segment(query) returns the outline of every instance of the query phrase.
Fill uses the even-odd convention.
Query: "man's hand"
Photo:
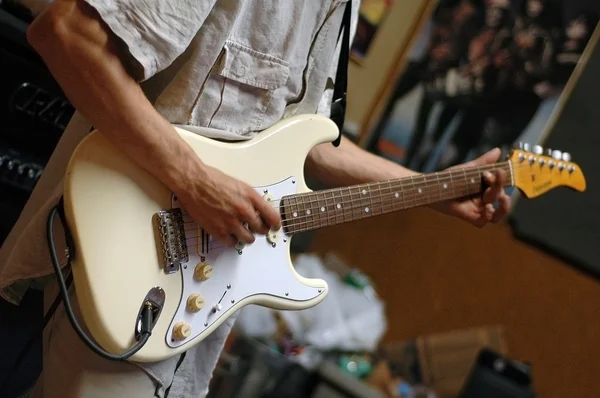
[[[502,220],[508,213],[510,209],[510,198],[505,192],[503,188],[507,177],[505,172],[501,170],[492,172],[486,171],[482,174],[488,186],[482,195],[465,199],[446,202],[432,207],[441,212],[455,216],[468,222],[478,227],[482,227],[489,222],[496,223]],[[465,167],[480,166],[496,163],[501,155],[501,151],[497,147],[472,161],[456,166],[448,169],[456,169]],[[499,206],[494,208],[493,202],[498,202]]]
[[[275,229],[280,225],[279,216],[275,210],[247,185],[205,165],[192,149],[176,132],[172,125],[156,111],[143,92],[128,67],[130,62],[122,44],[103,21],[95,10],[84,2],[73,0],[54,1],[44,13],[38,16],[27,32],[28,40],[40,55],[71,102],[102,134],[134,161],[158,179],[179,197],[191,217],[209,233],[226,244],[234,244],[238,241],[250,243],[254,240],[253,233],[266,233],[271,228]]]
[[[192,183],[188,188],[176,193],[189,215],[210,234],[223,243],[232,246],[239,241],[248,244],[254,242],[253,233],[265,234],[271,229],[276,230],[281,227],[281,221],[278,213],[271,204],[264,199],[248,185],[223,173],[215,168],[206,166],[206,175]]]

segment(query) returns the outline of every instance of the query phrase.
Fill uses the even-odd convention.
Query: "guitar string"
[[[436,176],[446,172],[436,173],[435,181],[430,181],[427,179],[433,179],[433,174],[424,174],[370,183],[359,184],[347,187],[327,189],[323,190],[296,194],[290,194],[283,197],[271,200],[271,203],[276,202],[280,202],[285,199],[296,199],[296,197],[316,197],[330,193],[338,192],[341,196],[364,195],[371,193],[379,194],[376,192],[380,190],[383,185],[387,189],[391,184],[394,188],[403,189],[406,184],[414,185],[416,189],[420,188],[425,189],[429,189],[442,183],[449,182],[460,179],[464,180],[478,176],[483,171],[490,170],[496,168],[505,168],[507,166],[502,164],[492,167],[482,166],[475,171],[471,170],[467,172],[460,173],[460,177],[449,174],[444,176]],[[301,198],[302,203],[292,205],[296,206],[311,205],[322,200],[318,198],[307,201]],[[190,221],[184,221],[184,224],[196,223],[191,219]],[[183,212],[184,216],[189,216],[184,210]],[[460,168],[452,172],[459,172]],[[274,209],[280,206],[275,204]],[[423,181],[414,181],[420,179]],[[301,218],[295,218],[296,221]],[[337,203],[345,204],[342,202]]]
[[[324,190],[304,193],[287,195],[281,198],[272,200],[271,202],[280,202],[285,199],[297,200],[295,204],[289,204],[296,207],[301,206],[306,207],[302,210],[309,210],[320,209],[323,198],[330,199],[323,196],[329,193],[333,194],[337,192],[342,200],[334,203],[343,205],[362,199],[353,197],[357,195],[373,197],[380,195],[382,190],[388,191],[389,189],[398,190],[400,195],[405,188],[405,181],[411,180],[409,184],[414,185],[414,189],[428,189],[446,182],[452,182],[455,180],[462,182],[481,173],[471,171],[457,176],[437,177],[435,181],[427,181],[422,177],[425,175],[418,175],[402,178],[400,182],[398,179],[357,185],[350,187],[328,189]],[[310,218],[314,216],[312,214],[300,217],[296,217],[290,220],[285,220],[289,222],[293,220],[298,221],[304,218]],[[296,197],[305,197],[311,196],[311,200],[296,199]],[[184,224],[195,224],[194,220],[184,221]],[[416,179],[421,179],[424,181],[413,181]],[[280,206],[275,204],[274,209]],[[190,216],[184,212],[185,217]],[[317,204],[316,208],[311,206]],[[495,166],[498,168],[505,166]],[[351,201],[347,201],[348,196]],[[483,171],[491,169],[487,168]],[[475,182],[479,183],[479,179]],[[369,189],[365,189],[370,185]]]
[[[358,185],[351,188],[337,188],[300,194],[291,194],[279,199],[272,200],[272,202],[279,202],[285,199],[292,200],[296,200],[296,203],[290,203],[290,206],[298,208],[298,210],[314,210],[322,207],[322,202],[331,199],[324,196],[327,193],[332,193],[339,192],[339,197],[343,200],[334,202],[334,205],[351,203],[357,200],[362,200],[368,196],[369,198],[376,197],[385,191],[387,193],[390,189],[393,191],[398,190],[397,194],[401,195],[406,187],[401,186],[405,184],[392,180],[389,181],[379,182],[374,183],[372,188],[366,189],[368,184]],[[474,176],[468,176],[455,177],[451,176],[446,178],[442,177],[438,178],[435,183],[429,182],[423,184],[419,182],[410,182],[415,187],[410,190],[416,190],[421,189],[425,190],[437,186],[441,186],[446,182],[460,179],[464,183],[469,177],[473,178]],[[304,218],[313,218],[313,214],[294,218],[286,221],[298,221]],[[293,196],[302,197],[310,196],[312,200],[297,199]],[[191,220],[189,221],[184,221],[184,224],[192,224],[196,222]],[[448,192],[457,187],[447,186]],[[479,180],[471,182],[472,184],[481,182]],[[427,192],[422,192],[414,196],[419,196]],[[184,213],[185,217],[189,217],[188,213]],[[351,199],[348,202],[345,198]],[[277,204],[274,208],[280,207]],[[355,197],[360,194],[359,198]],[[312,206],[316,204],[316,208]],[[299,208],[301,205],[303,209]]]
[[[331,204],[326,205],[317,203],[317,207],[309,207],[309,205],[293,204],[290,206],[301,207],[297,210],[304,211],[310,211],[312,214],[295,217],[289,220],[282,221],[282,227],[300,227],[306,224],[321,221],[326,217],[331,218],[340,216],[340,213],[354,217],[357,210],[368,216],[382,214],[398,206],[394,202],[403,204],[398,210],[411,208],[437,201],[449,200],[455,197],[461,197],[452,195],[444,198],[446,192],[430,193],[424,192],[419,194],[415,193],[399,192],[397,198],[393,188],[390,191],[372,196],[368,195],[363,195],[359,198],[351,198]],[[464,184],[460,186],[451,187],[448,192],[465,190],[471,184]],[[186,236],[187,240],[198,238],[199,234],[194,236]],[[199,228],[195,225],[187,231],[193,232]],[[382,212],[377,211],[372,212],[371,210],[380,208],[385,208]],[[337,208],[337,204],[343,204],[342,208]],[[463,196],[467,196],[471,193],[467,191]],[[420,199],[426,199],[423,203],[419,203]],[[369,208],[369,212],[364,212],[364,208]],[[438,197],[433,200],[430,198],[435,195]],[[323,208],[327,209],[324,211],[318,211]]]
[[[363,218],[388,212],[385,209],[382,213],[370,214],[368,211],[365,215],[363,212],[365,208],[369,208],[369,211],[377,205],[392,206],[392,212],[394,209],[393,198],[388,198],[384,199],[384,196],[392,194],[391,184],[386,182],[380,184],[378,191],[382,191],[368,197],[364,196],[358,198],[351,196],[349,200],[343,200],[336,203],[351,204],[350,207],[344,205],[342,217],[351,212],[350,217],[351,219],[356,216],[356,210],[360,210],[363,217],[358,218]],[[394,197],[396,193],[403,194],[402,200],[405,204],[401,209],[406,209],[419,206],[428,203],[433,203],[437,201],[449,200],[455,198],[472,195],[478,192],[467,192],[463,195],[454,195],[444,198],[441,190],[437,193],[432,193],[426,192],[424,196],[420,193],[416,195],[415,189],[411,188],[412,193],[408,194],[405,192],[393,192]],[[312,213],[305,216],[297,217],[282,222],[282,227],[300,227],[305,224],[323,221],[324,217],[317,217],[314,215],[325,213],[316,211],[315,213]],[[322,202],[336,198],[325,198],[298,204],[293,204],[298,210],[309,211],[315,210],[319,208],[327,207],[330,205],[321,206]],[[448,192],[465,189],[469,185],[468,183],[464,186],[453,186]],[[336,212],[339,214],[332,214],[331,210],[326,216],[328,219],[338,217],[340,212]],[[417,203],[417,197],[428,199],[423,203]],[[186,240],[193,240],[198,238],[200,236],[188,236]],[[384,195],[381,186],[387,184],[387,189]],[[438,199],[432,200],[430,199],[430,195],[437,195]],[[386,202],[391,199],[392,204],[384,204],[384,200]],[[414,204],[412,205],[405,205],[412,200]],[[360,201],[359,205],[355,207],[356,201]],[[317,203],[317,207],[313,207],[310,205]],[[400,200],[400,194],[395,198]],[[368,205],[364,202],[367,200],[370,202]],[[360,194],[355,192],[354,196]],[[307,221],[301,221],[306,219],[311,219]],[[300,206],[305,207],[300,210]],[[302,231],[293,231],[297,233]],[[336,218],[336,224],[338,223]],[[196,227],[192,231],[197,229]]]
[[[318,224],[317,227],[333,225],[346,222],[346,214],[351,210],[350,220],[366,218],[366,217],[380,215],[389,212],[388,208],[390,205],[393,212],[395,206],[392,198],[392,203],[383,203],[389,201],[380,196],[378,205],[384,205],[381,213],[368,214],[363,213],[365,206],[364,202],[359,206],[354,206],[355,199],[350,199],[353,205],[350,207],[345,207],[344,212],[342,215],[343,219],[339,220],[339,214],[326,214],[326,223],[323,223],[323,216],[309,221],[298,221],[297,219],[291,220],[295,222],[289,224],[295,227],[300,227],[309,223]],[[192,246],[196,245],[198,246],[203,243],[199,240],[200,236],[188,236],[186,238],[186,243]],[[219,240],[209,235],[206,244],[211,245],[211,249],[215,250],[222,247],[226,247],[227,245],[221,244],[220,246],[216,246],[212,243]],[[415,199],[413,198],[414,205],[404,205],[400,210],[418,206]],[[357,210],[360,209],[362,217],[356,217],[355,210]],[[371,206],[374,206],[373,198],[369,199]],[[186,231],[193,233],[200,229],[195,228],[191,231]],[[438,193],[439,199],[441,200],[443,196],[441,193]],[[293,233],[302,232],[301,228],[300,230],[293,231]],[[455,189],[463,189],[466,187],[457,187]],[[403,202],[408,202],[408,200],[403,200]],[[415,197],[418,195],[411,195]],[[358,199],[362,201],[365,199]],[[468,192],[464,195],[467,196]]]
[[[351,221],[356,215],[356,210],[360,209],[363,216],[357,219],[360,219],[389,212],[383,209],[382,212],[373,214],[369,213],[362,213],[366,207],[372,208],[376,205],[390,206],[393,212],[395,204],[383,204],[390,199],[393,203],[393,198],[384,199],[384,196],[395,194],[394,189],[394,185],[403,182],[398,180],[390,180],[387,181],[371,183],[378,186],[374,189],[369,189],[368,200],[364,193],[364,189],[357,193],[351,195],[363,195],[359,198],[351,197],[350,200],[343,200],[334,204],[337,205],[338,203],[345,204],[350,204],[350,207],[344,206],[344,211],[343,218],[351,211],[350,217]],[[452,199],[459,196],[453,196],[443,199],[442,191],[436,193],[427,193],[422,197],[422,193],[416,194],[415,189],[411,188],[412,194],[406,195],[408,193],[400,191],[403,203],[413,201],[415,205],[409,206],[405,205],[400,209],[406,209],[419,206],[429,202],[434,202],[437,200],[430,200],[430,195],[438,195],[439,201]],[[452,170],[452,172],[456,172],[463,171],[462,176],[457,176],[456,179],[461,179],[460,183],[465,183],[469,176],[480,175],[482,171],[510,166],[506,162],[490,165],[482,166],[470,170],[465,168],[464,170],[460,169]],[[282,222],[282,227],[288,227],[292,226],[297,227],[311,223],[318,223],[323,221],[324,217],[316,217],[315,214],[322,214],[317,212],[304,216],[298,217]],[[402,179],[404,182],[412,179],[416,189],[419,182],[414,182],[414,179],[419,178],[426,182],[425,186],[421,183],[421,187],[429,188],[433,185],[439,185],[439,183],[449,179],[454,181],[454,177],[450,172],[448,177],[439,177],[436,172],[436,181],[426,181],[427,175],[431,178],[434,174],[422,174]],[[324,197],[324,199],[318,199],[294,205],[299,210],[311,210],[318,209],[323,202],[333,198]],[[306,193],[309,195],[322,195],[325,191],[333,193],[336,191],[346,190],[350,192],[350,188],[335,188],[333,189]],[[345,218],[338,223],[339,214],[332,214],[331,211],[326,215],[327,219],[326,225],[330,225],[329,221],[335,218],[335,224],[346,222]],[[469,186],[468,182],[462,187],[454,185],[448,192],[464,189]],[[522,162],[517,165],[518,168],[523,167],[534,167],[527,162]],[[197,241],[200,235],[196,236],[186,236],[186,242],[191,240]],[[426,202],[421,204],[417,204],[417,197],[427,198]],[[357,189],[364,188],[367,184],[362,184],[351,187]],[[213,242],[217,240],[211,236],[208,242]],[[368,207],[364,202],[366,199],[370,202]],[[360,205],[355,206],[357,201],[361,201]],[[373,196],[369,191],[375,191],[375,195]],[[384,194],[381,192],[384,188],[387,192]],[[193,228],[191,232],[202,228]],[[318,207],[311,207],[317,202]],[[294,193],[283,198],[294,196]],[[185,223],[196,223],[193,221],[189,221]],[[471,193],[467,192],[464,196],[467,196]],[[512,166],[514,171],[515,166],[513,162]],[[303,206],[303,209],[299,209],[298,206]],[[310,221],[302,221],[310,218]],[[276,200],[274,201],[280,201],[284,198]],[[217,249],[213,245],[212,249]],[[318,225],[319,228],[324,225]],[[396,199],[400,199],[399,195]],[[294,232],[302,232],[301,230]],[[374,200],[379,202],[375,203]]]

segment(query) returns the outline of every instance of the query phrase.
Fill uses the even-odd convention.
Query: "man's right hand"
[[[271,205],[260,197],[251,187],[221,172],[202,163],[190,146],[178,135],[170,123],[158,114],[146,97],[128,67],[130,63],[121,42],[101,19],[96,11],[84,2],[73,0],[54,1],[44,13],[37,17],[28,30],[29,41],[42,58],[73,105],[112,143],[177,194],[186,210],[195,221],[209,233],[224,243],[233,245],[239,241],[250,244],[254,239],[253,233],[265,233],[280,226],[280,217]]]
[[[252,243],[255,239],[253,233],[265,234],[270,230],[278,230],[281,226],[280,216],[271,203],[262,198],[252,187],[212,167],[204,166],[201,178],[188,184],[181,184],[187,187],[175,192],[187,213],[207,232],[223,243],[231,246],[235,245],[238,241],[246,244]]]

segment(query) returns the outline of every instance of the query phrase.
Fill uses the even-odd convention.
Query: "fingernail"
[[[492,176],[490,172],[489,171],[485,171],[483,174],[485,178],[490,179]]]

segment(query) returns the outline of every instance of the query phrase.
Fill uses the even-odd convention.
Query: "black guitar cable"
[[[62,196],[59,203],[51,209],[47,222],[47,239],[52,263],[60,290],[60,293],[55,300],[45,317],[41,328],[30,339],[20,354],[14,366],[0,389],[0,396],[3,396],[7,385],[18,368],[36,339],[43,331],[52,317],[61,301],[64,303],[65,311],[73,328],[82,341],[94,352],[103,358],[116,361],[121,361],[126,360],[139,351],[146,343],[151,335],[154,321],[153,309],[150,304],[146,305],[141,313],[140,336],[138,342],[123,354],[111,354],[102,348],[87,335],[78,322],[73,311],[69,297],[68,287],[71,283],[72,277],[70,273],[66,282],[63,275],[55,244],[54,228],[53,228],[56,216],[59,215],[65,233],[65,237],[67,248],[67,266],[71,267],[71,260],[75,254],[73,242],[68,229],[64,214],[63,200]]]

